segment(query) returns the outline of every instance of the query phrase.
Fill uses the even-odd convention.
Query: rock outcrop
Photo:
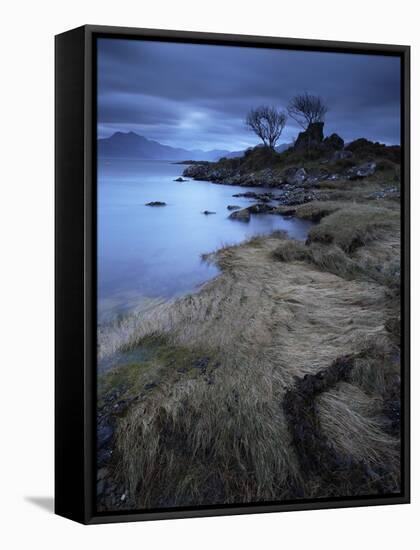
[[[390,146],[377,142],[373,142],[364,138],[359,138],[345,146],[345,150],[350,151],[357,157],[365,157],[367,161],[371,157],[386,159],[398,164],[401,162],[401,147],[398,145]]]
[[[323,130],[324,126],[324,122],[317,122],[309,125],[307,129],[303,132],[300,132],[294,146],[294,150],[305,152],[313,150],[318,151],[338,151],[344,149],[344,141],[338,134],[334,133],[324,139],[324,134]]]
[[[317,148],[321,145],[324,139],[324,132],[323,134],[324,122],[317,122],[309,125],[305,131],[299,133],[298,137],[294,145],[294,150],[301,150],[306,151],[310,149]]]
[[[327,148],[335,151],[339,151],[343,149],[344,147],[344,141],[338,134],[334,133],[329,136],[330,137],[325,138],[323,142],[323,146]]]

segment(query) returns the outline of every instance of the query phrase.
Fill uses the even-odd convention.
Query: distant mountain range
[[[209,151],[195,150],[189,150],[181,148],[175,148],[144,137],[133,132],[124,133],[122,132],[116,132],[112,136],[98,140],[98,154],[100,158],[132,158],[146,160],[171,160],[175,161],[186,160],[202,160],[215,161],[229,153],[229,151],[223,150],[213,150]]]
[[[220,150],[216,149],[208,151],[198,150],[189,150],[181,148],[175,148],[144,137],[133,132],[116,132],[111,137],[98,139],[98,154],[99,158],[127,158],[145,160],[169,160],[174,161],[193,160],[216,161],[223,157],[231,158],[243,156],[245,150],[232,152],[225,150]],[[280,152],[288,148],[292,144],[283,144],[275,149]]]

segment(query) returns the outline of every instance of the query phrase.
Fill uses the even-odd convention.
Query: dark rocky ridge
[[[223,159],[215,163],[208,162],[189,165],[183,172],[183,176],[198,180],[203,180],[221,184],[230,185],[282,188],[286,186],[309,188],[316,188],[318,183],[329,179],[336,180],[349,180],[363,178],[374,174],[378,160],[395,164],[400,164],[401,150],[399,146],[387,146],[383,144],[371,142],[363,138],[356,140],[345,146],[341,137],[335,133],[324,139],[322,123],[311,125],[307,132],[301,132],[294,147],[282,153],[259,147],[247,151],[243,158]]]
[[[328,137],[324,138],[324,134],[323,130],[324,126],[324,122],[317,122],[309,125],[308,129],[302,132],[300,132],[294,146],[294,151],[307,151],[311,150],[330,151],[340,150],[344,148],[344,141],[338,134],[334,133]]]

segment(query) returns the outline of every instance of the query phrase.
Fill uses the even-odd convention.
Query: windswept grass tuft
[[[388,208],[378,207],[367,205],[356,205],[343,208],[322,219],[321,223],[311,229],[308,238],[308,243],[317,242],[336,245],[341,248],[344,252],[351,253],[371,241],[379,238],[384,230],[388,230],[394,228],[398,231],[399,223],[399,212]]]
[[[344,202],[324,201],[314,201],[293,207],[279,207],[279,213],[293,211],[295,216],[301,219],[309,220],[315,222],[319,222],[323,218],[349,205]]]
[[[400,289],[400,257],[399,253],[400,241],[399,212],[392,206],[378,207],[374,205],[350,205],[346,203],[337,203],[327,202],[324,210],[322,202],[312,202],[297,208],[296,215],[304,217],[313,215],[321,216],[322,220],[320,224],[312,228],[306,243],[285,239],[273,250],[273,258],[283,262],[305,262],[319,269],[349,280],[360,279],[374,281],[385,286],[397,297]]]
[[[297,241],[285,241],[276,248],[273,252],[273,257],[278,260],[285,262],[289,262],[298,261],[310,263],[318,268],[322,271],[328,272],[349,280],[365,275],[364,270],[340,248],[336,246],[326,246],[317,244],[309,246]]]

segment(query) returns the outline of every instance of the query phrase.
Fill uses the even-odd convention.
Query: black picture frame
[[[272,512],[410,503],[410,497],[410,188],[410,46],[265,37],[86,25],[55,36],[55,134],[56,138],[55,159],[55,258],[55,513],[65,517],[86,524]],[[402,224],[402,272],[401,295],[402,317],[402,432],[402,494],[387,496],[321,499],[279,503],[213,506],[113,513],[98,513],[95,509],[95,496],[96,318],[96,66],[96,39],[100,37],[132,38],[189,43],[248,46],[263,48],[291,48],[297,50],[396,55],[401,57],[401,143],[403,154],[401,192]]]

